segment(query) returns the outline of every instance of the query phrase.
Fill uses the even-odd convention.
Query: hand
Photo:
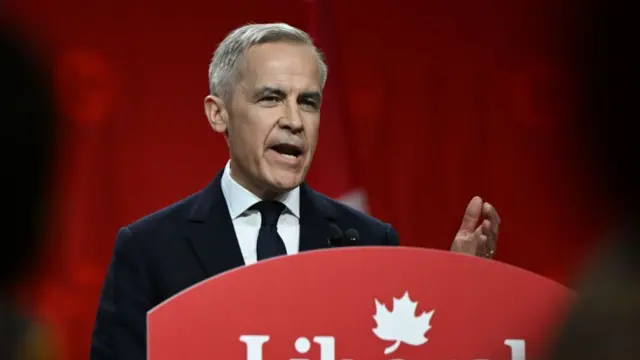
[[[465,211],[461,226],[455,237],[450,251],[483,257],[492,258],[496,250],[496,246],[500,222],[500,218],[495,208],[487,202],[484,202],[480,197],[476,196],[469,203]],[[478,222],[481,218],[485,218],[478,227]]]

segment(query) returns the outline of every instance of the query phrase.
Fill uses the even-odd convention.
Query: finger
[[[485,235],[484,234],[479,236],[478,247],[486,250],[488,248],[489,242],[489,238]]]
[[[484,219],[481,225],[483,235],[484,234],[491,238],[497,238],[498,233],[499,229],[499,225],[495,222],[493,222],[487,219]]]
[[[480,227],[482,234],[487,235],[485,236],[491,237],[495,234],[493,234],[494,227],[491,221],[485,219],[480,226]]]
[[[485,238],[486,240],[486,236],[482,234],[480,227],[479,226],[467,240],[467,243],[465,247],[465,252],[469,255],[474,255],[478,254],[479,250],[479,249],[483,240],[481,239]]]
[[[500,219],[500,218],[496,210],[492,205],[488,203],[484,203],[483,208],[483,217],[488,218],[491,224],[491,229],[493,232],[495,237],[497,237],[499,231]]]
[[[484,246],[483,250],[485,253],[491,251],[491,250],[495,251],[497,242],[497,232],[494,232],[495,227],[487,220],[484,220],[481,226],[482,231],[482,235],[487,239],[483,242]]]
[[[470,255],[475,255],[477,252],[477,248],[480,241],[481,236],[483,236],[479,227],[477,229],[467,236],[463,236],[457,237],[454,241],[452,248],[454,251]]]
[[[476,256],[488,258],[492,258],[495,253],[496,247],[496,237],[491,235],[491,225],[488,220],[484,220],[482,224],[475,230],[478,236],[477,244],[475,254]]]
[[[487,202],[486,201],[483,205],[482,214],[485,218],[489,218],[494,223],[498,224],[502,221],[501,220],[497,211],[494,206]]]
[[[476,196],[471,199],[465,211],[461,225],[460,230],[468,231],[469,233],[473,232],[480,217],[482,212],[482,199],[478,196]]]
[[[478,241],[475,254],[479,256],[485,256],[485,254],[489,251],[490,247],[489,243],[489,239],[486,235],[482,234],[478,236]]]

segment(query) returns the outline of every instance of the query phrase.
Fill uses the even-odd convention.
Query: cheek
[[[254,127],[250,126],[243,125],[236,128],[235,141],[235,145],[239,145],[239,147],[244,154],[251,157],[259,155],[261,153],[262,143],[260,137],[260,131]]]
[[[268,112],[269,111],[251,111],[247,112],[246,117],[242,117],[242,121],[237,122],[235,130],[237,133],[235,137],[239,140],[237,141],[242,144],[245,151],[253,152],[255,156],[259,156],[263,153],[265,144],[268,137],[276,123],[273,119],[278,119],[275,115]]]
[[[319,130],[319,116],[309,116],[309,118],[305,120],[305,135],[310,145],[311,149],[315,149],[318,140]]]

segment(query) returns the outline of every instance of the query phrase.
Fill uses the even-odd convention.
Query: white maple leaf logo
[[[375,298],[376,308],[376,314],[373,316],[378,326],[372,330],[379,339],[390,341],[395,341],[395,343],[385,349],[383,354],[389,354],[397,350],[401,343],[405,343],[414,346],[419,346],[429,341],[425,336],[426,332],[431,328],[430,322],[435,310],[428,312],[424,312],[416,318],[415,314],[417,303],[410,300],[408,292],[405,292],[404,296],[399,299],[393,298],[393,309],[391,312]]]

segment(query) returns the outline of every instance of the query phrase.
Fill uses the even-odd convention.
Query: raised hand
[[[465,211],[460,228],[456,234],[451,247],[451,251],[456,252],[483,257],[492,258],[496,251],[498,232],[499,232],[500,218],[495,208],[487,202],[484,202],[479,196],[475,196],[469,203]],[[479,223],[480,219],[483,222]]]

